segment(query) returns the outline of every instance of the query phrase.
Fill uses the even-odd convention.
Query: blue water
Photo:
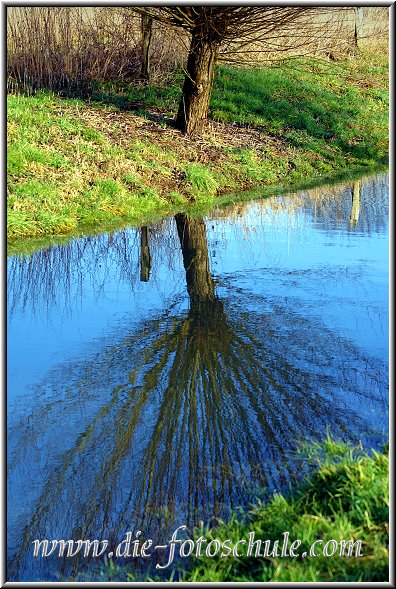
[[[264,497],[300,477],[302,465],[297,466],[296,450],[304,439],[322,440],[328,428],[334,436],[378,448],[388,439],[388,308],[389,193],[387,175],[342,185],[265,199],[217,210],[203,220],[183,220],[193,237],[193,280],[187,274],[174,218],[147,228],[151,260],[149,281],[141,281],[141,229],[132,228],[110,234],[72,240],[68,244],[8,258],[7,412],[8,428],[8,562],[10,579],[22,581],[69,579],[85,569],[96,580],[91,564],[81,559],[33,559],[33,539],[107,538],[116,545],[128,530],[141,529],[158,543],[180,524],[192,525],[226,515],[231,507],[246,506],[258,495]],[[216,296],[208,304],[199,281],[209,284]],[[200,292],[198,305],[194,304],[187,286]]]

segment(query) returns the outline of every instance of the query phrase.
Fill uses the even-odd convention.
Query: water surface
[[[212,522],[238,506],[247,507],[256,496],[264,497],[298,479],[303,468],[295,452],[304,439],[322,440],[328,428],[334,436],[379,448],[388,435],[388,177],[380,176],[337,186],[236,205],[197,220],[181,214],[153,226],[72,240],[69,244],[39,250],[29,257],[15,256],[8,259],[8,545],[9,577],[21,581],[68,579],[92,564],[83,559],[33,559],[33,539],[108,539],[112,548],[130,531],[140,530],[157,543],[166,542],[176,526]]]

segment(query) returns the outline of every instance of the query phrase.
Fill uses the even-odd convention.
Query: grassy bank
[[[285,530],[290,532],[290,543],[295,539],[301,539],[301,546],[295,551],[301,554],[306,550],[308,557],[256,559],[245,557],[230,560],[223,558],[197,559],[193,562],[192,569],[183,576],[190,581],[288,581],[293,582],[388,581],[388,454],[369,454],[328,439],[325,444],[311,450],[311,461],[319,460],[319,468],[311,473],[307,480],[288,499],[276,494],[269,504],[254,507],[243,522],[236,516],[228,523],[210,531],[207,538],[232,539],[236,541],[249,536],[249,532],[255,531],[255,538],[270,539],[272,547],[274,540],[282,540]],[[362,540],[361,557],[339,556],[338,551],[332,558],[322,555],[323,547],[330,540]],[[317,540],[323,540],[315,548],[316,558],[309,558],[309,547]]]
[[[199,205],[212,206],[223,194],[245,190],[256,185],[287,188],[327,180],[336,175],[374,168],[388,161],[388,66],[385,56],[363,54],[346,62],[292,61],[279,67],[256,70],[218,69],[211,104],[211,123],[203,138],[193,140],[185,137],[172,126],[171,118],[176,112],[182,78],[176,76],[174,83],[166,87],[99,87],[89,99],[64,99],[44,92],[33,96],[13,95],[8,96],[8,185],[7,208],[8,236],[11,240],[29,236],[57,235],[108,227],[109,224],[135,223]]]
[[[201,558],[194,557],[185,570],[179,568],[190,559],[179,560],[178,569],[173,571],[174,580],[194,582],[321,582],[388,581],[388,522],[389,514],[388,475],[388,450],[381,453],[369,453],[358,447],[352,447],[328,438],[323,444],[309,447],[308,460],[312,468],[305,481],[291,491],[288,496],[276,495],[266,504],[257,504],[246,514],[235,514],[230,521],[208,530],[202,528],[195,531],[195,541],[202,535],[204,539]],[[221,551],[213,558],[205,557],[205,548],[210,541],[216,539],[222,544],[228,539],[232,547],[240,540],[246,540],[247,547],[250,532],[255,533],[254,540],[271,540],[271,552],[275,541],[279,540],[278,558],[246,556],[246,548],[239,544],[239,557],[220,557]],[[340,544],[333,556],[323,556],[324,547],[329,540],[361,541],[360,556],[339,556]],[[130,566],[123,568],[113,565],[104,569],[102,575],[109,580],[134,580]],[[280,557],[285,530],[290,533],[289,547],[294,540],[301,540],[301,546],[294,546],[300,557]],[[316,557],[309,557],[310,547],[319,540],[314,549]],[[154,569],[147,579],[160,580]],[[330,543],[328,550],[331,554],[335,544]],[[305,550],[307,557],[301,557]],[[210,550],[216,551],[213,544]]]

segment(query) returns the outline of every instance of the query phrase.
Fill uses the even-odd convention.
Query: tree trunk
[[[206,227],[203,219],[196,220],[191,218],[184,214],[180,213],[175,216],[175,218],[183,256],[183,261],[186,274],[186,278],[187,288],[190,300],[190,305],[192,309],[199,309],[205,306],[209,302],[215,301],[215,292],[213,280],[210,271],[209,259],[206,232]]]
[[[214,66],[217,58],[218,46],[216,42],[208,40],[208,36],[204,34],[201,27],[197,27],[192,31],[192,35],[182,96],[179,106],[176,122],[176,126],[183,132],[189,135],[199,135],[203,130],[207,121],[210,97],[213,83]]]
[[[146,81],[149,81],[150,75],[150,52],[152,33],[152,27],[153,19],[145,15],[142,15],[141,21],[142,37],[142,53],[141,74],[141,78]]]
[[[362,7],[358,7],[360,8],[354,8],[355,18],[354,41],[355,48],[358,48],[360,45],[360,40],[362,39],[363,35],[364,12]]]

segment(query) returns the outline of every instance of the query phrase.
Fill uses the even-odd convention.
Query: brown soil
[[[227,124],[209,121],[207,128],[202,137],[188,137],[174,127],[174,121],[165,117],[158,111],[152,110],[147,118],[133,114],[133,112],[100,110],[87,106],[83,111],[79,111],[78,115],[81,121],[104,134],[115,144],[124,145],[132,140],[146,141],[171,150],[182,155],[184,160],[197,161],[203,163],[227,159],[226,150],[238,148],[251,149],[259,152],[269,147],[274,154],[289,155],[290,150],[287,143],[276,137],[271,136],[263,129],[254,128],[235,124]]]

